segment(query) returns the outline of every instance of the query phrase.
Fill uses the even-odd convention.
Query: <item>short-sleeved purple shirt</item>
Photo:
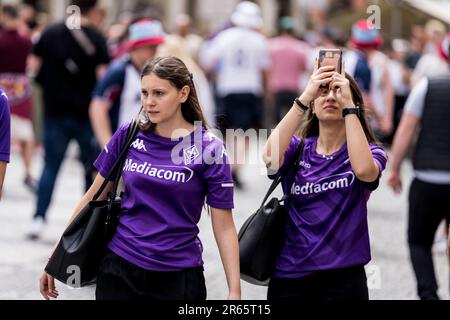
[[[233,209],[233,182],[228,158],[223,142],[203,129],[196,129],[191,135],[175,141],[158,135],[154,133],[138,132],[128,152],[122,174],[125,186],[125,192],[122,199],[122,213],[116,234],[109,245],[109,249],[126,260],[146,270],[165,272],[203,266],[202,253],[203,247],[199,237],[198,223],[205,203],[216,209]],[[129,124],[119,128],[94,165],[105,178],[119,155],[125,140]]]
[[[10,159],[10,113],[8,101],[6,94],[0,89],[0,161],[9,163]]]
[[[302,161],[293,182],[285,180],[283,184],[284,193],[290,195],[291,199],[288,203],[289,217],[286,229],[286,239],[276,266],[275,278],[293,278],[302,277],[321,270],[338,269],[367,264],[371,259],[369,236],[367,218],[367,203],[372,192],[377,188],[378,184],[367,184],[358,180],[351,166],[346,143],[336,154],[327,156],[321,155],[316,152],[318,137],[313,137],[305,140],[305,144]],[[381,173],[386,168],[387,156],[381,147],[371,144],[370,149]],[[292,158],[301,141],[294,136],[285,156],[285,165],[280,169],[286,171],[286,165]]]

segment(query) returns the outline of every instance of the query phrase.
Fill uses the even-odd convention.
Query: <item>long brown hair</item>
[[[185,86],[189,86],[190,92],[187,101],[183,103],[181,108],[184,119],[190,123],[201,122],[203,127],[207,129],[208,125],[203,114],[198,98],[193,80],[193,76],[189,71],[183,61],[175,57],[172,56],[168,57],[161,57],[150,60],[145,66],[140,77],[142,78],[151,74],[155,74],[158,78],[169,81],[173,86],[180,90]],[[150,122],[147,113],[143,112],[145,120],[140,122],[140,130],[147,132],[153,132],[157,126]]]
[[[369,124],[369,120],[367,115],[365,111],[364,100],[362,93],[356,81],[348,74],[346,74],[346,78],[350,81],[350,86],[352,94],[353,103],[360,108],[362,112],[362,116],[359,119],[367,139],[369,143],[379,144]],[[315,136],[319,136],[319,121],[316,115],[314,114],[312,109],[314,102],[312,102],[309,109],[303,116],[303,124],[299,130],[300,134],[299,135],[304,139]]]

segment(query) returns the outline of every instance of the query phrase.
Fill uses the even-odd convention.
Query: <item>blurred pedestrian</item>
[[[205,202],[211,209],[212,225],[227,279],[229,291],[228,299],[235,300],[241,298],[239,263],[239,252],[237,235],[232,215],[233,201],[233,187],[230,167],[223,142],[206,131],[207,125],[204,119],[190,72],[180,59],[172,57],[152,59],[144,68],[142,75],[142,100],[144,120],[140,122],[135,144],[129,149],[122,174],[125,186],[119,225],[115,235],[108,246],[109,251],[101,262],[97,280],[96,296],[97,300],[206,300],[207,294],[203,271],[202,244],[198,236],[199,232],[198,225]],[[129,124],[124,124],[115,134],[95,163],[99,174],[92,187],[83,198],[76,212],[86,205],[94,196],[118,157],[125,141]],[[47,299],[59,296],[52,277],[44,272],[40,282],[41,293]],[[174,148],[179,148],[179,153],[174,154]],[[184,160],[178,162],[177,156]]]
[[[434,300],[439,299],[437,292],[438,286],[435,274],[431,249],[437,228],[444,218],[450,221],[450,204],[448,200],[450,196],[450,127],[446,121],[450,116],[450,71],[446,75],[424,78],[413,89],[406,103],[403,116],[392,146],[392,156],[391,171],[388,183],[396,193],[402,192],[401,166],[416,136],[416,131],[419,131],[413,154],[414,180],[410,188],[409,197],[408,241],[411,261],[413,266],[417,282],[417,290],[419,297],[423,300]],[[441,48],[449,64],[450,34],[444,41]]]
[[[366,118],[362,94],[355,80],[345,73],[339,74],[334,67],[316,67],[304,92],[294,103],[290,111],[277,127],[265,146],[264,159],[270,171],[280,171],[286,174],[302,139],[304,144],[301,161],[293,176],[284,177],[282,184],[284,193],[287,198],[288,217],[285,232],[285,240],[269,285],[268,300],[369,300],[365,266],[371,259],[367,214],[367,203],[372,192],[378,188],[381,175],[387,163],[386,153],[377,143]],[[300,129],[301,137],[295,136]],[[319,88],[326,85],[326,89]]]
[[[3,184],[6,172],[7,163],[9,163],[10,159],[10,115],[8,101],[6,94],[0,89],[0,200],[2,194]]]
[[[129,29],[129,36],[127,45],[129,53],[121,59],[113,63],[108,69],[104,77],[100,79],[94,91],[93,98],[89,111],[92,125],[99,145],[103,148],[110,139],[115,131],[122,125],[132,120],[138,113],[141,107],[140,94],[140,74],[142,69],[147,61],[155,56],[158,46],[164,42],[165,36],[161,22],[157,20],[144,19],[136,22],[131,25]]]
[[[200,51],[203,43],[203,39],[198,35],[192,32],[192,26],[191,17],[186,14],[179,14],[175,19],[174,32],[168,37],[175,37],[181,44],[181,46],[188,56],[189,55],[197,64],[199,60]]]
[[[410,92],[410,83],[411,71],[406,63],[406,55],[409,49],[408,41],[401,39],[394,39],[391,45],[391,49],[389,53],[390,57],[388,66],[388,70],[392,83],[394,94],[395,95],[394,102],[393,127],[392,133],[385,138],[384,142],[392,145],[393,138],[396,132],[402,116],[404,106]]]
[[[221,101],[225,118],[223,122],[219,113],[218,118],[218,124],[222,130],[231,129],[245,131],[262,127],[264,108],[263,98],[265,93],[269,94],[268,85],[268,75],[270,64],[270,59],[267,40],[260,32],[263,25],[260,7],[256,4],[248,1],[243,1],[238,4],[230,19],[234,27],[227,29],[216,36],[208,46],[204,59],[205,70],[217,72],[217,91]],[[241,167],[244,163],[248,152],[248,142],[242,135],[235,132],[239,137],[233,149],[229,146],[233,161],[233,176],[237,188],[242,188],[243,186],[240,176]]]
[[[426,77],[430,77],[447,74],[449,68],[445,56],[440,48],[440,45],[445,37],[446,31],[445,25],[436,20],[430,20],[425,27],[425,31],[428,41],[425,46],[424,53],[418,61],[411,78],[411,87],[414,87],[421,80]]]
[[[370,107],[372,115],[371,125],[378,138],[383,142],[391,133],[393,129],[394,99],[394,94],[391,80],[388,69],[389,63],[388,57],[383,53],[379,49],[383,43],[383,39],[379,30],[373,26],[366,20],[360,20],[353,25],[352,32],[351,42],[353,46],[364,53],[367,59],[371,73],[371,77],[368,106]]]
[[[433,53],[437,54],[440,50],[441,43],[445,38],[448,31],[445,24],[435,19],[430,19],[425,25],[424,30],[426,38],[426,41],[424,49],[424,54]]]
[[[269,83],[270,91],[272,95],[275,114],[275,123],[279,123],[290,109],[292,105],[292,101],[298,96],[300,81],[302,75],[307,69],[307,61],[310,49],[309,45],[297,39],[294,34],[295,22],[293,18],[287,16],[281,18],[279,22],[280,35],[269,40],[269,48],[271,60]]]
[[[9,99],[9,103],[11,110],[11,137],[14,142],[19,142],[21,149],[21,154],[24,165],[24,171],[23,182],[31,192],[37,193],[37,184],[31,173],[31,167],[35,150],[35,137],[33,125],[33,97],[32,86],[26,74],[27,61],[32,49],[32,45],[31,40],[20,35],[18,31],[19,23],[17,6],[9,5],[4,5],[1,9],[0,23],[3,28],[0,32],[0,87],[3,87]]]
[[[20,35],[31,40],[33,36],[33,31],[37,26],[37,12],[35,7],[29,4],[23,3],[17,7],[18,15],[18,31]]]
[[[39,184],[36,213],[28,232],[29,239],[36,239],[40,236],[46,221],[46,214],[51,201],[56,180],[68,146],[74,138],[80,147],[80,159],[86,170],[85,185],[87,190],[92,182],[88,169],[93,157],[92,148],[93,135],[89,120],[88,111],[93,89],[99,76],[103,74],[109,61],[109,57],[105,39],[93,25],[91,21],[91,14],[96,10],[97,0],[73,0],[72,4],[78,6],[81,11],[81,26],[74,26],[65,21],[52,25],[45,31],[34,49],[35,58],[39,61],[40,67],[36,80],[42,87],[44,104],[44,116],[43,139],[45,152],[44,167]]]

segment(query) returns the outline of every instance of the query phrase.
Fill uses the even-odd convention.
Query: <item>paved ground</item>
[[[38,288],[39,276],[45,265],[50,249],[56,242],[82,193],[82,169],[72,156],[75,152],[73,147],[59,177],[55,195],[49,215],[48,231],[40,242],[29,242],[25,240],[24,235],[35,206],[35,198],[22,186],[21,160],[15,153],[12,157],[12,162],[8,169],[3,199],[0,205],[0,300],[31,300],[40,299]],[[367,270],[369,281],[371,299],[377,300],[406,299],[416,299],[414,277],[409,263],[406,242],[406,194],[396,198],[383,181],[382,186],[373,196],[369,204],[369,217],[373,256],[373,260]],[[226,299],[226,281],[211,228],[210,218],[205,214],[201,222],[201,235],[205,250],[206,281],[210,299]],[[239,228],[250,213],[256,209],[269,185],[259,166],[253,165],[246,168],[244,176],[246,191],[236,193],[235,221]],[[445,300],[449,298],[449,288],[448,265],[445,251],[435,252],[435,261],[440,287],[440,294]],[[60,284],[61,299],[94,299],[94,288],[77,290],[69,289]],[[266,298],[266,288],[258,287],[243,283],[243,299],[262,300]],[[411,169],[409,164],[404,167],[405,187],[408,187],[411,177]],[[38,155],[33,169],[37,177],[43,163]]]

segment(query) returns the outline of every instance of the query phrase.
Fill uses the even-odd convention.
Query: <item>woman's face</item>
[[[160,124],[169,121],[175,117],[179,111],[181,113],[181,104],[186,102],[188,98],[190,90],[188,86],[186,86],[179,91],[170,81],[162,79],[153,74],[151,74],[143,77],[141,81],[141,101],[145,111],[147,114],[150,121],[154,124]]]
[[[343,107],[339,105],[336,99],[336,90],[332,90],[328,89],[320,89],[321,91],[320,96],[314,101],[314,105],[313,110],[317,117],[321,121],[336,121],[338,120],[343,121],[342,112]]]

